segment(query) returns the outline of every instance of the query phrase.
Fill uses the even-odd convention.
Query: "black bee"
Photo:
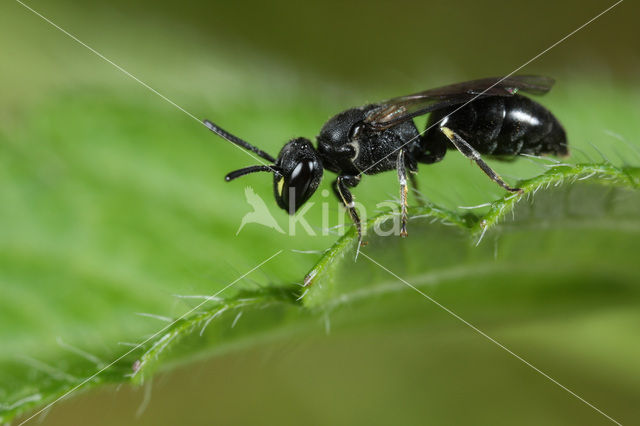
[[[317,150],[307,138],[294,138],[284,145],[277,159],[205,119],[204,124],[216,134],[258,155],[273,164],[252,166],[231,172],[226,177],[226,182],[253,172],[266,171],[274,174],[274,193],[278,206],[292,214],[311,197],[318,187],[325,168],[339,175],[333,184],[335,194],[347,209],[356,227],[361,243],[361,225],[350,190],[360,182],[362,174],[373,174],[396,169],[398,175],[402,205],[402,220],[401,235],[406,237],[407,209],[407,171],[414,187],[418,163],[431,164],[442,160],[448,149],[455,149],[475,162],[487,176],[508,191],[521,193],[521,189],[511,187],[481,159],[481,154],[502,158],[525,154],[537,155],[541,154],[568,155],[565,130],[551,112],[536,102],[518,93],[523,92],[540,95],[547,93],[555,82],[552,78],[540,76],[514,76],[506,78],[489,78],[459,83],[346,110],[336,115],[324,124],[317,139]],[[425,130],[420,134],[412,118],[431,113]]]

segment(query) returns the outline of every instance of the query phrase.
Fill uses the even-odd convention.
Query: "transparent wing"
[[[377,129],[385,129],[415,117],[443,108],[471,101],[477,98],[482,98],[492,96],[512,96],[521,91],[537,95],[542,95],[548,92],[555,82],[551,77],[528,75],[506,77],[487,78],[454,84],[380,102],[378,108],[373,109],[366,118],[364,122]]]

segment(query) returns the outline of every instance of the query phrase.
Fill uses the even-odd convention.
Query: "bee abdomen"
[[[448,149],[455,149],[438,128],[447,127],[458,133],[481,154],[499,156],[514,156],[520,154],[547,154],[564,155],[568,154],[565,132],[558,120],[544,107],[528,98],[517,95],[512,97],[501,97],[497,96],[478,99],[462,107],[458,106],[434,112],[429,119],[427,127],[434,126],[428,131],[427,139],[435,138],[446,144]]]
[[[489,154],[493,155],[544,154],[567,155],[566,135],[563,128],[551,112],[539,104],[525,97],[515,96],[510,98],[504,98],[505,114],[500,133],[497,138],[497,145],[495,150]]]

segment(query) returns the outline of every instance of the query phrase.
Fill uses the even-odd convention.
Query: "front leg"
[[[357,175],[353,176],[349,175],[341,175],[334,181],[333,188],[336,195],[347,210],[356,228],[358,236],[358,248],[362,243],[362,236],[361,223],[354,204],[354,199],[348,187],[356,187],[361,178]]]
[[[408,218],[407,211],[407,194],[408,190],[407,181],[407,174],[405,160],[405,152],[401,149],[398,154],[397,159],[397,164],[396,164],[400,186],[401,204],[401,229],[400,236],[405,237],[408,235],[407,230],[407,222]]]

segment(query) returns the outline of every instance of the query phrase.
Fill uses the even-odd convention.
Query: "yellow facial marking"
[[[278,181],[277,186],[278,195],[281,197],[282,196],[284,181],[284,177],[283,177]]]

